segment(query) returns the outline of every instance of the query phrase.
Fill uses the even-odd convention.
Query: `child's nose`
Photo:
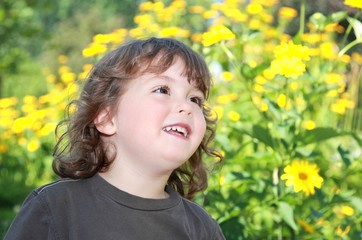
[[[185,101],[180,101],[177,103],[176,112],[181,113],[183,113],[189,115],[192,113],[192,106],[191,104],[193,103],[183,100]]]

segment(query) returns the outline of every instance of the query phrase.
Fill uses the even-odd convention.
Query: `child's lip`
[[[186,135],[183,136],[188,138],[190,136],[191,132],[191,128],[188,124],[184,123],[176,123],[174,124],[166,125],[166,126],[162,128],[165,132],[167,128],[178,127],[182,129],[180,130],[186,130]]]

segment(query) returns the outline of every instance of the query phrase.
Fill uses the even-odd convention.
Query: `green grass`
[[[3,88],[1,91],[1,97],[10,97],[14,96],[20,98],[27,95],[33,95],[37,96],[47,91],[46,79],[43,73],[42,74],[42,69],[39,63],[35,60],[33,61],[29,60],[21,65],[19,70],[17,74],[7,75],[3,76]]]

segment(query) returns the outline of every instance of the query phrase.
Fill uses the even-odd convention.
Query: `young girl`
[[[68,106],[69,119],[57,125],[57,134],[65,124],[67,130],[60,138],[55,148],[53,169],[62,179],[34,190],[27,198],[4,239],[181,239],[210,240],[224,238],[219,226],[200,206],[189,200],[207,187],[206,171],[201,158],[205,154],[222,159],[222,156],[208,145],[214,136],[214,122],[210,110],[204,105],[211,83],[209,71],[203,59],[187,46],[176,40],[151,38],[147,40],[137,40],[124,45],[108,54],[96,64],[88,77],[79,99]]]

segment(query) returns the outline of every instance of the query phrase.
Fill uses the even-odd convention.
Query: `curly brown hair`
[[[93,68],[86,80],[79,98],[69,103],[66,110],[68,117],[57,125],[56,132],[58,139],[54,151],[53,170],[58,176],[76,179],[91,177],[97,173],[106,171],[115,157],[108,154],[101,136],[94,123],[95,118],[104,109],[109,108],[114,110],[127,82],[138,77],[146,72],[160,74],[166,71],[174,62],[176,57],[182,60],[185,65],[184,73],[188,80],[197,86],[207,98],[212,84],[209,71],[204,59],[189,47],[175,39],[165,38],[151,38],[144,40],[135,40],[121,46],[105,55]],[[222,155],[213,148],[209,146],[214,137],[216,120],[209,107],[203,106],[204,115],[207,124],[205,136],[197,150],[184,164],[173,171],[168,180],[168,184],[185,197],[191,199],[199,192],[207,189],[207,171],[202,159],[203,153],[217,159],[219,163],[223,160]]]

